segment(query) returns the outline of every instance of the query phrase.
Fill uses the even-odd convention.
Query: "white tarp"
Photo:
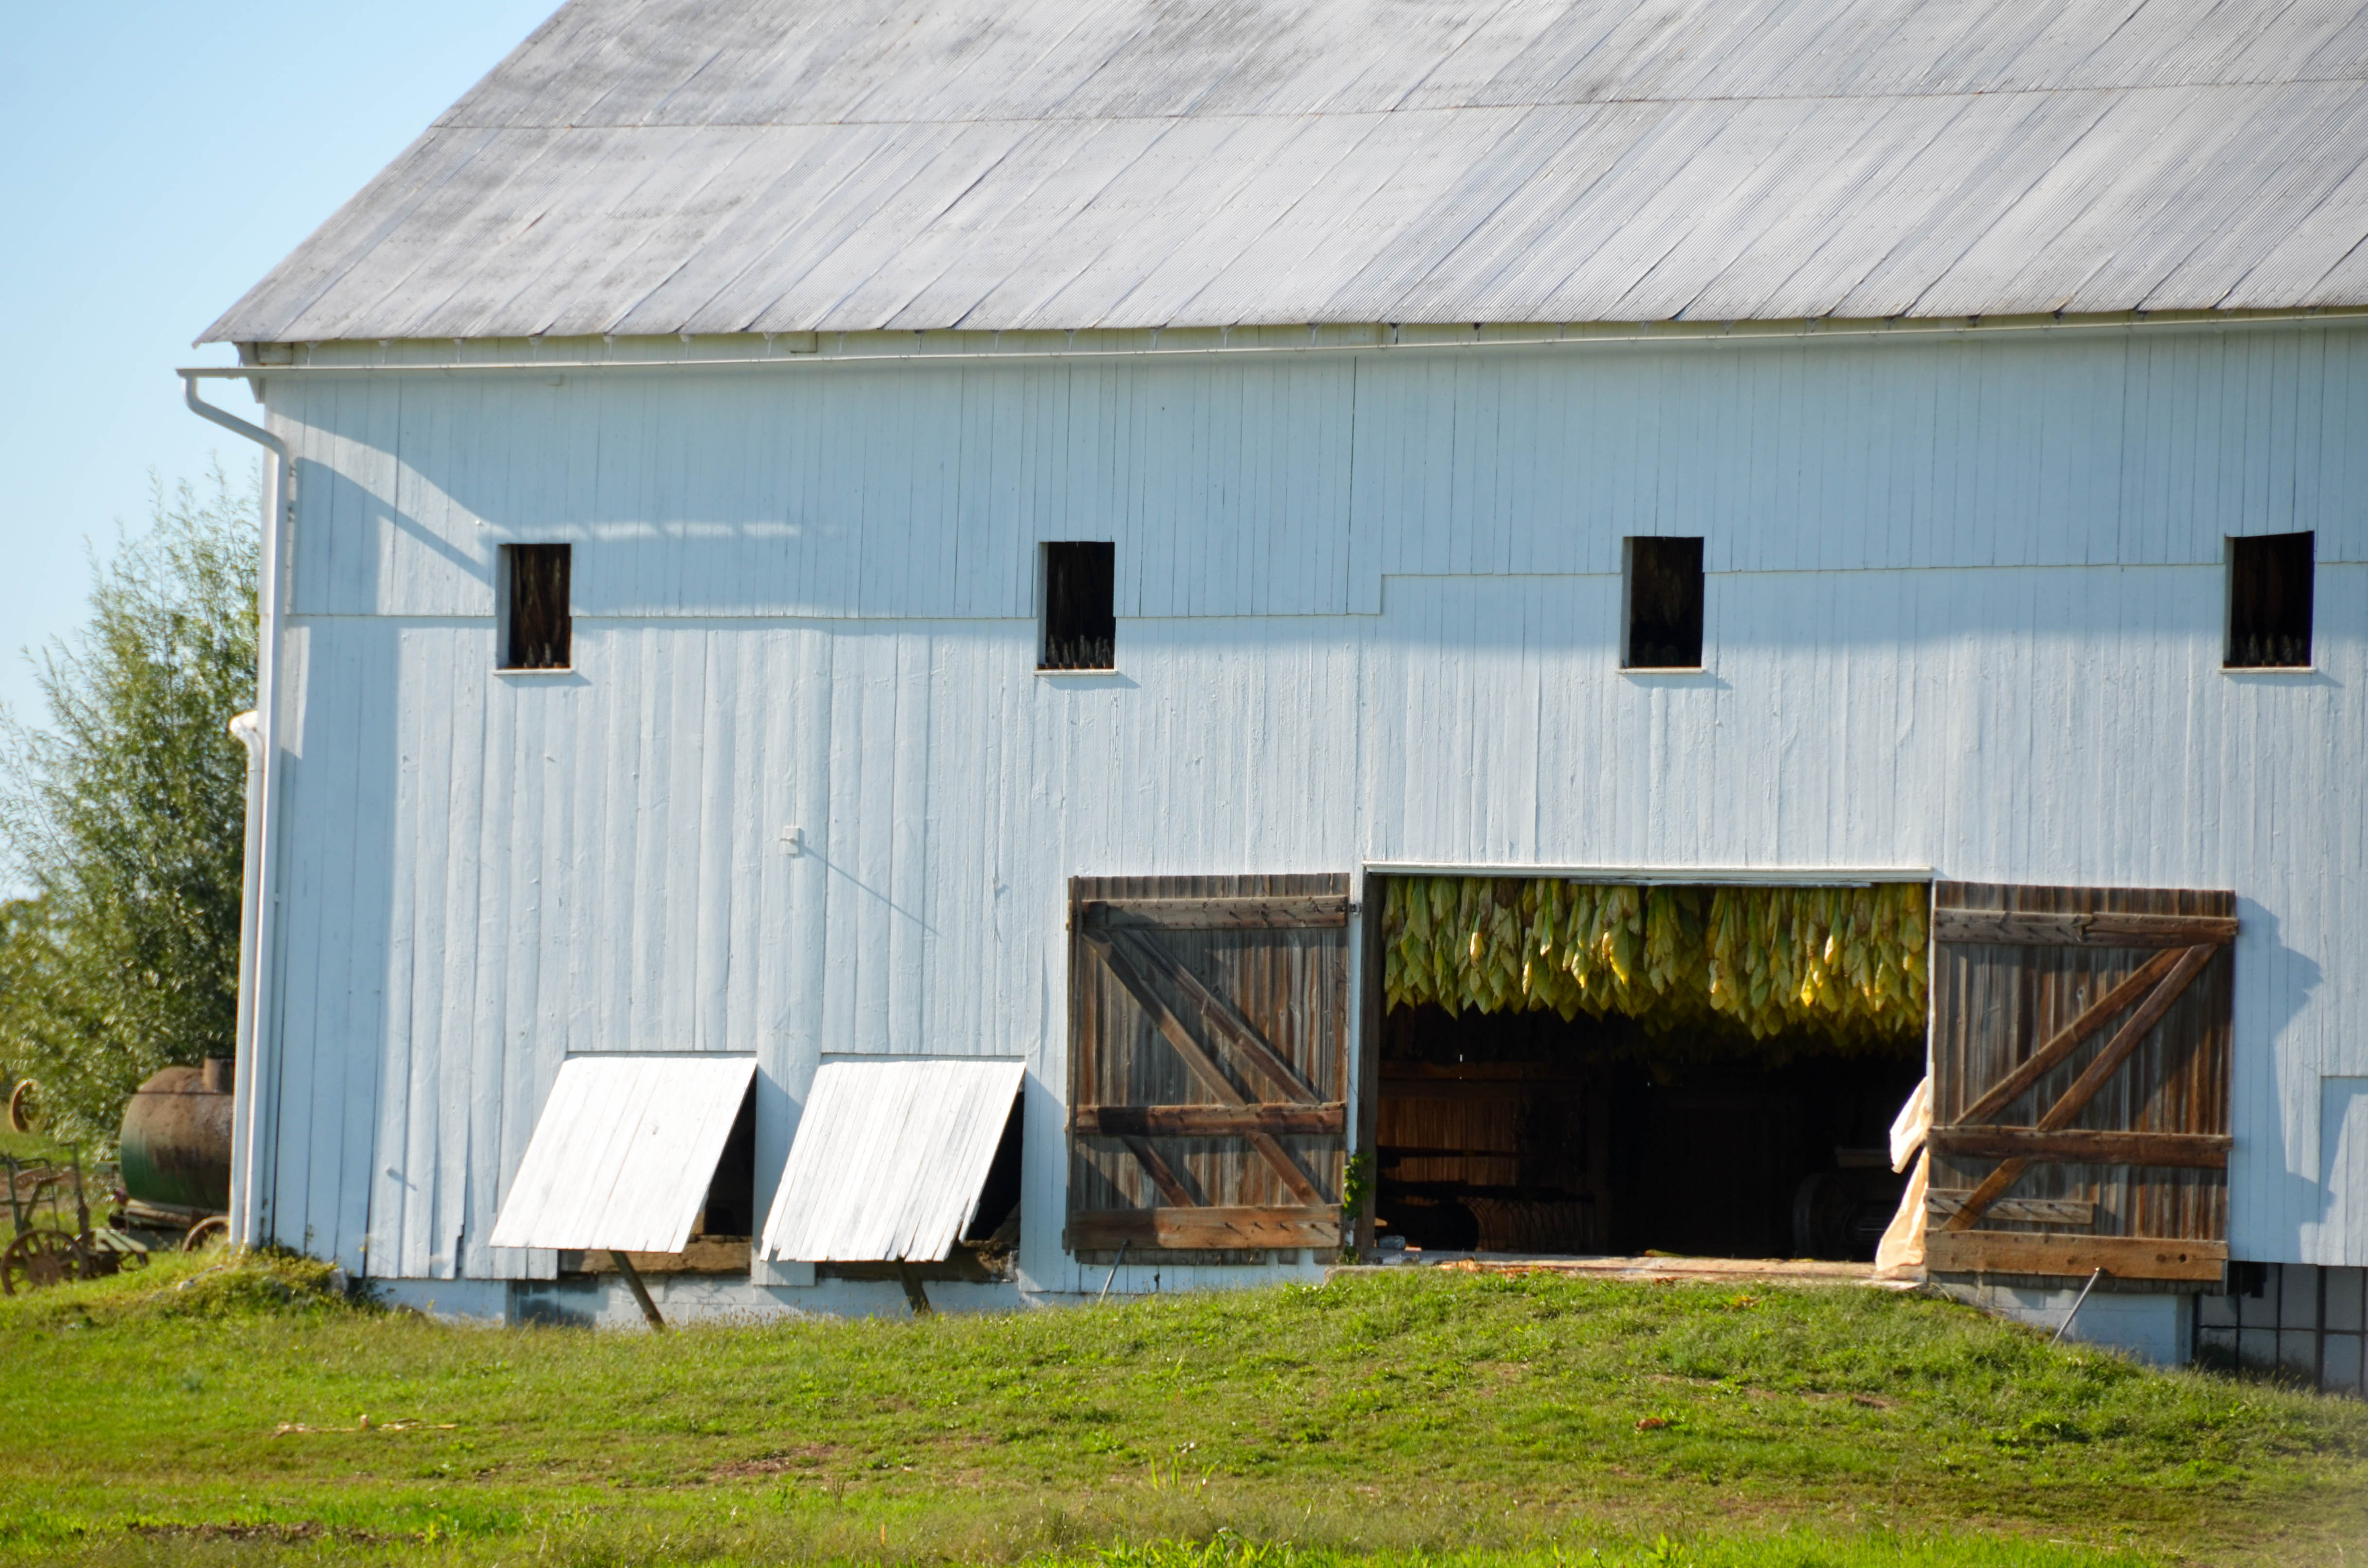
[[[753,1078],[756,1064],[749,1057],[588,1055],[564,1061],[490,1236],[494,1246],[670,1252],[683,1251],[704,1203],[713,1174]]]
[[[816,1074],[762,1239],[759,1256],[799,1262],[939,1261],[947,1258],[972,1219],[1024,1076],[1020,1062],[972,1060],[829,1062]]]
[[[1907,1171],[1912,1160],[1915,1166],[1896,1215],[1879,1243],[1876,1256],[1877,1278],[1896,1278],[1918,1273],[1923,1266],[1930,1163],[1926,1143],[1932,1121],[1930,1074],[1927,1074],[1903,1107],[1890,1131],[1890,1150],[1894,1173]]]

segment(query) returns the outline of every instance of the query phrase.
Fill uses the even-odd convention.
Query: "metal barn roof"
[[[205,340],[256,341],[899,329],[1084,329],[1259,324],[1732,320],[2309,307],[2368,304],[2368,7],[2356,0],[572,0],[211,329]]]
[[[507,1247],[600,1248],[664,1253],[684,1250],[755,1073],[752,1057],[575,1056],[564,1062],[494,1227],[489,1244]]]
[[[816,1074],[763,1235],[760,1256],[799,1261],[937,1261],[948,1258],[975,1210],[1024,1075],[1021,1062],[981,1060],[890,1061],[826,1062]]]

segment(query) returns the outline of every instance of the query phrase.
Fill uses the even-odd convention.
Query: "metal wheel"
[[[32,1133],[40,1131],[41,1122],[38,1090],[32,1080],[27,1079],[17,1083],[8,1097],[6,1118],[9,1130],[18,1133]]]
[[[186,1253],[195,1253],[226,1239],[228,1233],[227,1216],[213,1215],[200,1221],[188,1231],[180,1249]]]
[[[0,1293],[13,1296],[24,1291],[63,1283],[80,1273],[80,1260],[74,1238],[62,1232],[49,1229],[31,1229],[18,1235],[0,1256]]]

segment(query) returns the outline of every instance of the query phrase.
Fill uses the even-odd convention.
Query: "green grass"
[[[2149,1370],[2089,1349],[2052,1350],[2040,1336],[1943,1301],[1850,1289],[1720,1289],[1409,1272],[1291,1288],[987,1317],[793,1323],[641,1334],[464,1328],[353,1307],[319,1292],[323,1267],[284,1258],[230,1267],[165,1257],[144,1273],[0,1303],[0,1561],[357,1560],[557,1562],[1076,1560],[1122,1568],[1314,1568],[1331,1563],[1685,1564],[1721,1568],[1944,1568],[2368,1561],[2368,1406],[2262,1384]]]
[[[17,1133],[0,1126],[0,1153],[12,1156],[20,1162],[51,1161],[64,1162],[72,1151],[40,1133]],[[5,1109],[5,1101],[0,1101],[0,1109]]]

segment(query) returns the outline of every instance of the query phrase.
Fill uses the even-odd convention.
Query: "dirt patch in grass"
[[[724,1464],[711,1471],[711,1478],[718,1482],[746,1481],[795,1473],[813,1473],[842,1451],[831,1444],[814,1444],[780,1451],[757,1458]]]

